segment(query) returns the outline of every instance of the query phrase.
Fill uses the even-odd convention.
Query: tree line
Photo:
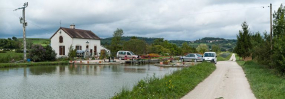
[[[247,57],[251,56],[253,59],[259,63],[264,65],[270,69],[274,69],[278,70],[280,74],[284,75],[285,73],[285,22],[285,18],[284,20],[285,14],[285,7],[281,4],[277,11],[274,12],[273,17],[273,29],[272,44],[271,43],[270,34],[265,31],[262,35],[260,32],[252,33],[249,30],[247,23],[245,22],[242,23],[242,30],[240,30],[238,35],[237,36],[237,45],[234,50],[234,52],[235,52],[244,59]],[[272,45],[272,49],[271,48]]]
[[[165,40],[162,38],[156,38],[153,42],[152,44],[145,43],[147,42],[136,37],[131,37],[131,39],[127,41],[122,41],[121,39],[124,33],[122,29],[116,29],[118,30],[114,31],[112,39],[110,45],[106,46],[111,52],[111,56],[116,57],[116,53],[120,50],[124,50],[131,51],[138,55],[144,55],[152,53],[158,54],[162,56],[177,56],[184,55],[188,53],[203,53],[210,50],[209,48],[210,47],[205,44],[201,44],[196,48],[192,46],[190,46],[190,44],[186,42],[183,43],[181,47],[174,43],[171,43],[166,40]],[[221,49],[219,45],[212,45],[211,48],[211,50],[216,52],[220,52]]]

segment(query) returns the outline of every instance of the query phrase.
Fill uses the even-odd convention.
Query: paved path
[[[195,89],[190,92],[181,99],[217,99],[215,98],[224,99],[255,99],[255,97],[250,88],[250,86],[241,67],[235,62],[233,61],[221,61],[216,64],[216,70],[208,77],[202,82],[195,87]],[[234,59],[232,60],[235,60],[235,56]]]

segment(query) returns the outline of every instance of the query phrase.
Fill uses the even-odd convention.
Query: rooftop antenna
[[[18,11],[16,10],[22,9],[22,17],[20,17],[20,23],[23,24],[23,38],[24,52],[24,61],[26,61],[26,32],[25,27],[27,26],[27,22],[25,20],[25,8],[28,7],[28,2],[24,3],[23,7],[18,8],[12,11]]]

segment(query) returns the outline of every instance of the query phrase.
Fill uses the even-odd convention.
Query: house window
[[[65,46],[59,46],[59,55],[65,55]]]
[[[94,55],[97,55],[97,46],[94,46]]]
[[[76,50],[82,50],[82,46],[76,46]]]
[[[63,37],[61,35],[59,38],[59,43],[63,43]]]

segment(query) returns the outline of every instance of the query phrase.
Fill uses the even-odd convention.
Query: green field
[[[250,86],[254,94],[257,99],[285,99],[285,77],[278,74],[277,74],[276,70],[272,69],[269,69],[262,65],[260,65],[257,63],[253,61],[249,61],[245,62],[245,61],[238,60],[237,62],[243,69],[250,84]],[[236,57],[237,59],[239,58],[237,57]]]
[[[48,38],[27,38],[27,42],[32,42],[34,44],[39,44],[43,46],[46,46],[50,44],[50,39]],[[19,40],[24,40],[21,38],[19,38]]]
[[[13,51],[6,51],[6,53],[0,53],[0,63],[5,63],[9,62],[14,59],[15,61],[22,60],[23,60],[23,53],[16,53]]]
[[[176,71],[171,75],[168,75],[163,78],[158,78],[154,77],[139,81],[137,85],[133,87],[134,88],[130,91],[126,89],[123,89],[122,92],[118,93],[117,95],[112,98],[115,99],[179,99],[195,88],[198,84],[211,74],[215,69],[216,68],[214,64],[206,62],[204,62],[197,65],[183,68],[182,70]]]

